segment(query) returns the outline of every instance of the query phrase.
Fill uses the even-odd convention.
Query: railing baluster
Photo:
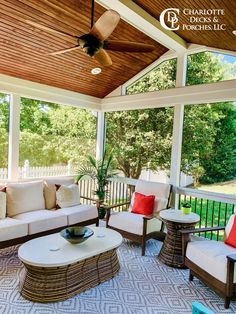
[[[206,214],[205,223],[205,227],[209,226],[208,225],[208,216],[209,204],[209,200],[207,200],[206,203]],[[205,238],[207,237],[207,233],[205,231],[205,236],[204,234]]]
[[[221,202],[219,202],[218,211],[218,226],[220,226],[220,222],[221,210]],[[217,232],[217,242],[219,238],[219,229]]]

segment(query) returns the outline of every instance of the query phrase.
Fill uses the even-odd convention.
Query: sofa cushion
[[[109,220],[109,226],[128,232],[139,235],[143,235],[143,218],[144,216],[140,214],[136,214],[129,212],[113,212],[110,217]],[[147,227],[147,234],[152,232],[159,231],[160,231],[161,227],[161,222],[158,218],[154,218],[150,220],[148,220]]]
[[[67,221],[68,225],[72,225],[78,223],[88,220],[93,219],[98,217],[98,211],[96,207],[97,206],[89,205],[84,205],[80,204],[82,205],[77,205],[72,207],[64,208],[59,209],[58,211],[66,215],[68,220]]]
[[[29,234],[33,234],[57,228],[64,226],[67,226],[67,217],[64,213],[57,211],[52,211],[44,209],[42,210],[35,211],[23,213],[14,216],[14,220],[15,219],[22,222],[28,223],[28,232]]]
[[[56,192],[56,204],[57,208],[64,208],[79,205],[80,203],[80,194],[78,186],[79,185],[73,184],[68,186],[62,185],[58,186],[58,188]]]
[[[236,249],[230,246],[225,244],[224,242],[205,239],[201,238],[197,241],[195,236],[195,240],[188,243],[187,248],[186,255],[188,259],[207,272],[222,282],[226,284],[227,262],[226,255],[236,254]],[[234,281],[236,284],[236,271],[234,274]]]
[[[1,241],[4,241],[13,239],[26,236],[28,233],[28,224],[24,222],[16,220],[17,219],[8,218],[2,219],[0,221],[0,237]]]
[[[4,219],[6,216],[6,187],[2,187],[2,189],[0,186],[0,219]]]
[[[46,179],[44,182],[44,190],[45,204],[45,208],[48,209],[55,209],[56,207],[56,188],[55,184],[62,185],[70,185],[74,183],[74,179],[70,178],[49,178],[51,179]]]
[[[9,183],[7,186],[7,216],[12,217],[18,214],[36,210],[45,209],[45,202],[43,192],[43,181],[33,181],[35,182],[19,183]]]

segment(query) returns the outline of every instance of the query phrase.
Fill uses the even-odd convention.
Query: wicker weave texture
[[[120,267],[117,256],[116,249],[111,250],[92,257],[79,262],[61,267],[38,267],[26,264],[25,264],[25,272],[21,279],[20,290],[23,297],[32,301],[44,303],[62,301],[86,290],[96,286],[101,283],[110,279],[119,271]]]

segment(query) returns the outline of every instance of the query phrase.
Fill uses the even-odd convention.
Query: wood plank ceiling
[[[231,32],[236,30],[236,0],[197,0],[170,0],[166,1],[162,0],[132,0],[137,4],[143,9],[158,20],[160,15],[162,11],[168,8],[180,8],[180,14],[178,15],[179,21],[179,25],[187,24],[210,25],[217,24],[211,22],[201,23],[197,22],[191,24],[189,20],[190,16],[182,14],[184,9],[224,9],[224,15],[216,16],[218,19],[218,24],[226,24],[226,30],[183,30],[183,27],[181,27],[175,32],[187,42],[216,48],[232,50],[236,51],[236,36]],[[205,17],[213,19],[214,15],[206,15]]]
[[[93,59],[89,57],[82,51],[78,50],[56,56],[50,56],[48,53],[73,46],[77,42],[72,38],[71,40],[62,35],[55,35],[39,29],[27,24],[24,20],[31,20],[69,33],[77,36],[88,32],[90,25],[90,1],[77,0],[0,0],[0,73],[28,80],[85,94],[102,98],[165,53],[167,49],[151,39],[124,21],[120,21],[119,25],[109,38],[154,44],[156,48],[152,53],[131,53],[109,52],[113,62],[113,66],[104,68],[101,74],[95,76],[91,74],[91,69],[100,65]],[[95,21],[101,16],[105,9],[97,4],[95,4]]]

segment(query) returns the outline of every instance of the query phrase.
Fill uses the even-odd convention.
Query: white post
[[[180,182],[181,166],[181,162],[182,140],[183,131],[184,109],[184,105],[180,104],[175,105],[174,112],[173,135],[172,145],[171,160],[170,178],[170,182],[174,187],[179,186]],[[185,86],[186,80],[187,58],[187,54],[182,54],[177,57],[176,81],[176,88]],[[175,208],[179,207],[178,206],[179,195],[176,194],[174,189],[174,196],[175,194],[174,203]]]
[[[97,134],[96,151],[96,159],[99,160],[103,158],[105,143],[105,113],[103,112],[97,112]]]
[[[19,149],[20,127],[20,96],[16,94],[11,94],[10,97],[10,107],[9,136],[9,140],[8,161],[8,179],[11,180],[17,180],[18,178],[19,156]]]

